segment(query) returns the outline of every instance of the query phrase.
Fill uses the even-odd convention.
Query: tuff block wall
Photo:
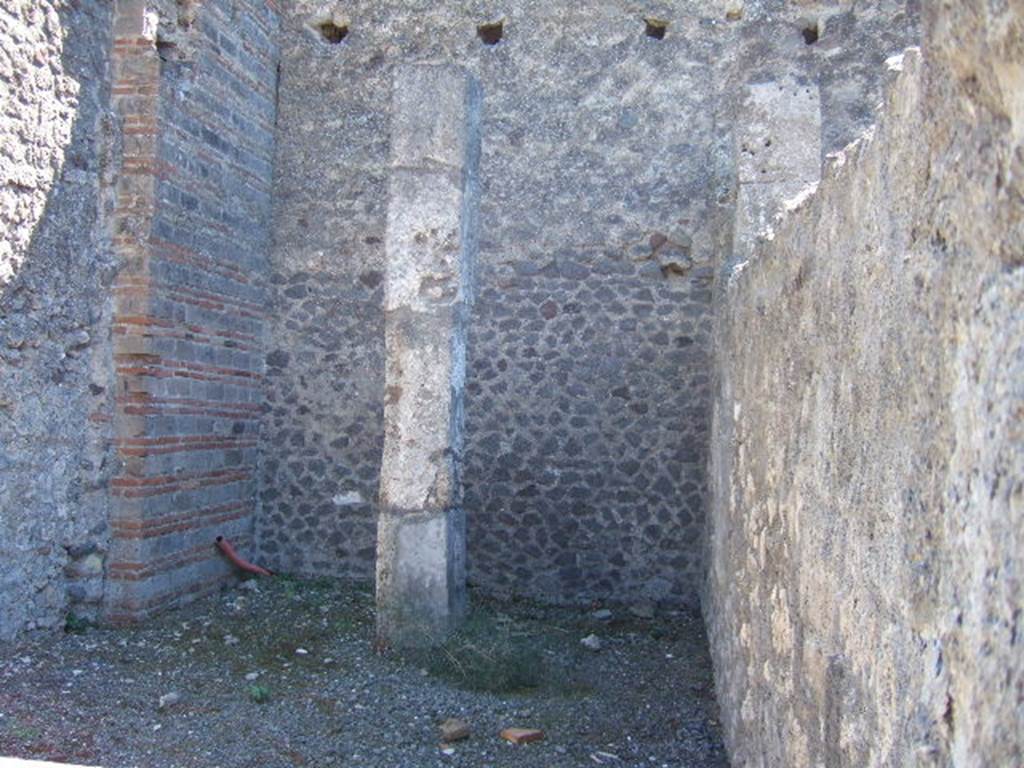
[[[112,327],[116,404],[113,419],[118,470],[111,482],[111,547],[107,569],[106,614],[110,620],[134,620],[169,604],[209,592],[233,576],[213,545],[215,535],[226,535],[244,551],[250,547],[255,506],[256,441],[263,361],[264,283],[268,250],[275,112],[277,12],[270,3],[211,0],[154,7],[134,0],[122,0],[115,5],[112,103],[123,126],[124,146],[113,218],[113,242],[119,264]]]
[[[261,473],[260,556],[280,569],[367,577],[372,573],[377,480],[382,446],[383,323],[380,309],[390,116],[386,95],[397,62],[449,60],[472,71],[484,92],[481,220],[478,297],[470,323],[466,411],[466,494],[470,579],[491,591],[569,600],[618,598],[695,602],[701,570],[711,376],[712,283],[731,241],[736,190],[732,128],[738,94],[750,79],[770,81],[797,73],[821,100],[821,145],[831,148],[867,122],[878,93],[877,69],[860,67],[905,46],[915,28],[913,3],[872,4],[664,3],[643,12],[628,4],[510,3],[497,12],[466,4],[291,2],[284,10],[271,312]],[[488,45],[478,27],[500,22],[501,39]],[[648,36],[646,18],[669,23],[662,37]],[[812,45],[802,31],[812,22],[821,34]]]
[[[794,204],[774,232],[731,277],[719,313],[706,611],[728,746],[736,766],[1017,765],[1024,759],[1024,655],[1021,651],[1021,557],[1024,552],[1024,445],[1021,441],[1024,279],[1024,18],[1018,5],[973,2],[935,4],[928,9],[923,52],[905,55],[878,126],[830,160],[816,193]]]
[[[112,394],[109,378],[109,347],[106,341],[112,259],[105,237],[102,202],[107,194],[115,132],[107,108],[109,93],[110,7],[106,2],[41,1],[4,3],[0,10],[0,376],[0,641],[22,630],[61,626],[69,609],[87,615],[95,612],[102,595],[103,559],[108,540],[106,483],[111,470],[107,446],[108,404]]]

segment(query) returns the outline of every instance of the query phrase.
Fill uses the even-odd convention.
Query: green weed
[[[267,686],[256,684],[249,687],[249,696],[255,703],[262,704],[267,702],[270,700],[271,694],[270,690]]]

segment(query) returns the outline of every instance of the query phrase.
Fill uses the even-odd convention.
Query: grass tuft
[[[265,686],[256,684],[249,687],[249,696],[255,703],[262,704],[268,702],[271,696],[270,689]]]
[[[67,634],[83,634],[89,629],[95,627],[95,623],[87,618],[79,616],[72,611],[66,615],[64,629]]]
[[[540,687],[545,677],[545,667],[540,649],[519,631],[511,621],[480,609],[467,619],[462,628],[439,647],[428,651],[414,651],[409,653],[409,660],[422,666],[428,673],[465,689],[501,694],[523,693]]]

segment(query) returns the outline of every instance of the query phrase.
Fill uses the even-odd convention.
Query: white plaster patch
[[[745,260],[738,263],[733,267],[729,276],[729,284],[731,285],[735,283],[749,264],[749,260]]]
[[[365,501],[361,493],[356,490],[351,490],[346,492],[335,495],[332,500],[336,506],[351,506],[361,504]]]
[[[143,18],[143,25],[141,37],[152,42],[156,40],[159,26],[159,12],[156,10],[147,10]]]
[[[783,209],[783,215],[787,215],[796,212],[808,202],[814,195],[818,187],[818,182],[813,182],[805,187],[794,196],[785,200],[782,205]]]
[[[899,54],[892,56],[885,60],[885,65],[888,70],[894,72],[902,72],[904,64],[904,52],[899,53]]]

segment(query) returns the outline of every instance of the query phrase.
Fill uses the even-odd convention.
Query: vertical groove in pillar
[[[446,65],[411,65],[397,68],[393,88],[392,156],[386,241],[385,326],[386,344],[385,433],[381,475],[377,554],[378,639],[386,645],[427,645],[442,639],[458,624],[466,610],[465,561],[465,526],[460,479],[467,314],[471,300],[477,229],[480,91],[474,80],[460,68]]]

